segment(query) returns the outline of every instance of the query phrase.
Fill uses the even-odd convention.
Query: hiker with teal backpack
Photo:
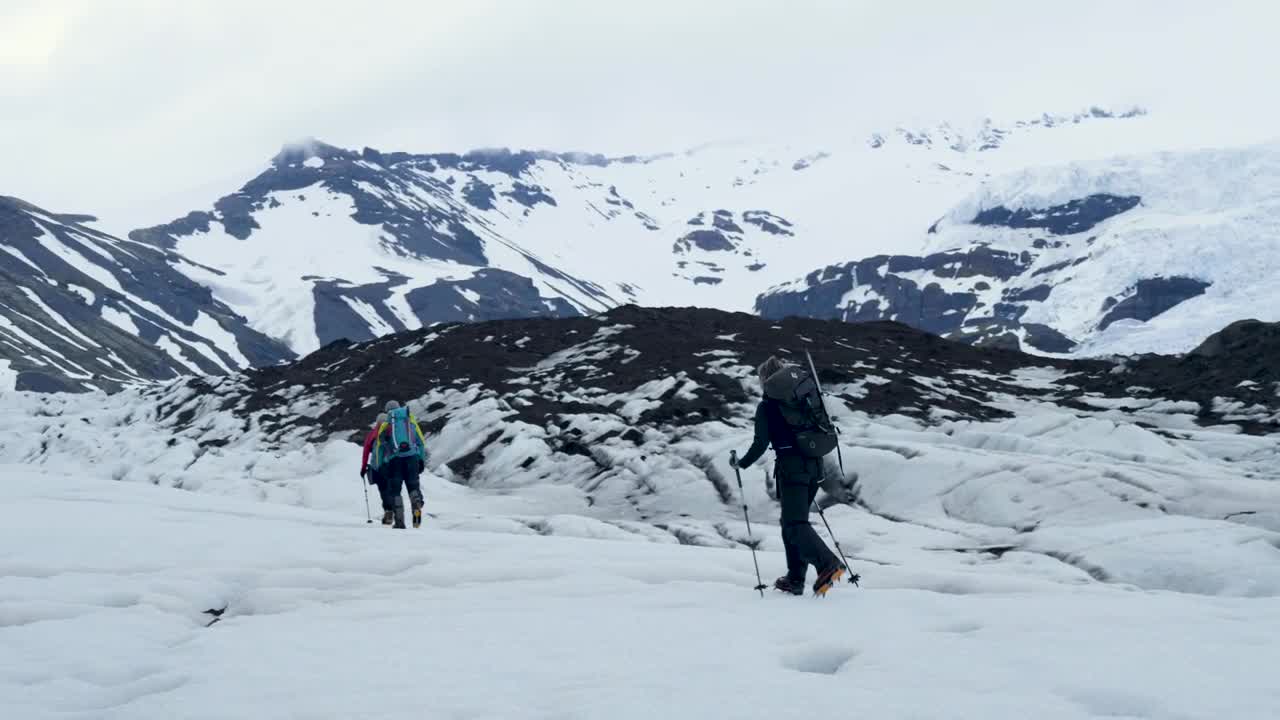
[[[402,487],[408,488],[411,506],[413,527],[420,527],[424,502],[420,484],[420,475],[425,469],[427,457],[425,438],[414,415],[397,401],[391,400],[386,403],[387,422],[380,428],[374,447],[374,454],[380,474],[386,487],[386,497],[390,500],[394,528],[405,529]]]

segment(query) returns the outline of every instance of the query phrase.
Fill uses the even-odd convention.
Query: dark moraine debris
[[[732,251],[735,247],[732,241],[719,230],[695,230],[678,239],[672,248],[674,252],[687,252],[695,247],[705,251]]]
[[[757,226],[761,230],[768,233],[781,236],[791,236],[795,234],[790,230],[792,223],[784,218],[762,210],[750,210],[743,213],[743,222]]]
[[[499,429],[491,431],[489,435],[472,451],[453,460],[448,463],[450,470],[458,477],[469,480],[472,474],[484,461],[484,451],[502,436],[503,432]]]
[[[941,279],[980,277],[1008,280],[1024,272],[1031,262],[1030,257],[978,245],[964,252],[947,252],[924,256],[875,256],[858,262],[824,268],[807,275],[804,288],[764,294],[757,299],[755,310],[765,318],[779,318],[791,316],[837,318],[850,322],[893,319],[927,331],[947,336],[960,333],[967,317],[979,304],[973,292],[952,292],[933,282],[920,284],[899,274],[924,270]],[[863,302],[845,301],[849,293],[857,288],[867,288],[869,299]],[[1015,316],[1026,309],[1015,305],[1004,314]],[[989,289],[990,285],[980,280],[974,288]]]
[[[528,208],[532,208],[541,202],[553,206],[557,205],[556,201],[539,186],[516,181],[512,186],[512,190],[502,193]]]
[[[1256,369],[1261,371],[1275,367],[1274,356],[1274,349],[1280,346],[1280,323],[1267,323],[1252,318],[1235,322],[1211,336],[1190,352],[1188,356],[1206,358],[1233,357],[1238,359],[1253,358],[1256,363]]]
[[[1007,295],[1005,299],[1009,302],[1035,302],[1047,300],[1052,291],[1053,286],[1046,284],[1042,284],[1031,288],[1011,290]]]
[[[1085,232],[1102,222],[1137,206],[1141,201],[1140,196],[1118,196],[1106,194],[1095,194],[1063,204],[1041,209],[1022,209],[1013,210],[1000,206],[980,211],[972,221],[975,225],[1005,227],[1015,229],[1043,229],[1056,235],[1067,235]]]
[[[431,419],[448,418],[448,392],[470,388],[501,400],[510,419],[557,430],[548,441],[560,444],[578,442],[568,434],[574,416],[618,417],[624,401],[596,402],[591,398],[624,396],[642,385],[686,378],[660,395],[656,404],[620,426],[641,432],[699,424],[711,418],[737,417],[733,408],[753,397],[740,378],[725,370],[725,362],[750,368],[774,352],[797,357],[806,348],[812,351],[823,382],[833,387],[873,374],[888,378],[933,377],[959,393],[937,393],[928,384],[906,381],[863,385],[864,395],[847,397],[852,409],[874,415],[901,413],[931,422],[937,409],[961,418],[994,419],[1008,416],[997,396],[1038,397],[1051,391],[1019,385],[1009,374],[1023,367],[1052,367],[1070,374],[1070,380],[1051,392],[1065,401],[1096,392],[1105,397],[1128,397],[1132,385],[1152,388],[1154,396],[1176,401],[1192,400],[1205,407],[1200,422],[1222,422],[1213,410],[1213,397],[1242,398],[1280,408],[1280,397],[1238,386],[1244,379],[1269,387],[1280,375],[1273,358],[1280,353],[1280,325],[1252,322],[1230,328],[1186,357],[1145,356],[1128,360],[1122,373],[1113,362],[1035,357],[1013,350],[1017,336],[995,324],[976,329],[986,348],[955,342],[894,322],[851,323],[805,318],[763,319],[752,315],[697,308],[646,308],[625,305],[595,317],[513,319],[438,326],[356,344],[334,343],[297,362],[251,371],[226,408],[239,416],[268,409],[287,421],[279,391],[295,384],[332,397],[336,405],[316,420],[317,430],[352,433],[368,422],[365,398],[383,395],[385,378],[396,378],[395,393],[437,409]],[[1035,326],[1030,334],[1045,352],[1069,342]],[[541,363],[552,355],[563,359],[548,366]],[[1262,424],[1244,429],[1261,432]]]
[[[194,411],[220,410],[271,438],[359,438],[367,425],[373,400],[393,395],[424,409],[429,447],[440,448],[432,468],[446,467],[456,481],[481,485],[521,464],[529,474],[578,487],[589,497],[631,500],[654,492],[636,473],[635,458],[661,454],[694,472],[707,466],[706,458],[684,454],[675,439],[707,433],[707,423],[747,434],[758,389],[751,381],[752,368],[772,353],[803,362],[805,349],[812,352],[822,383],[854,413],[907,416],[925,424],[1008,418],[1012,398],[1055,403],[1083,413],[1100,411],[1084,399],[1130,397],[1134,385],[1152,389],[1149,396],[1200,408],[1193,418],[1202,425],[1234,424],[1246,433],[1275,433],[1280,400],[1271,389],[1280,378],[1280,333],[1275,325],[1252,323],[1228,329],[1201,352],[1184,357],[1145,356],[1117,362],[1030,356],[1015,350],[1018,334],[995,323],[974,329],[985,348],[954,342],[893,322],[850,323],[804,318],[768,319],[707,309],[622,306],[592,317],[515,319],[442,325],[355,344],[335,341],[297,362],[250,371],[234,381],[185,386],[163,413],[179,424],[200,422]],[[312,419],[289,410],[302,392],[325,408]],[[1243,419],[1222,414],[1245,403],[1263,408]],[[1031,368],[1050,382],[1028,386],[1017,371]],[[706,480],[717,486],[723,479],[704,469]],[[438,436],[453,437],[452,450],[436,441]]]
[[[1188,299],[1204,294],[1211,283],[1193,278],[1176,276],[1167,278],[1153,278],[1141,280],[1136,283],[1128,297],[1118,301],[1114,298],[1108,298],[1103,308],[1108,311],[1099,324],[1099,329],[1105,329],[1116,321],[1124,319],[1135,319],[1145,322],[1163,313]]]
[[[473,176],[468,181],[463,190],[463,198],[472,206],[481,210],[490,210],[494,208],[495,193],[493,187]]]
[[[1021,326],[1026,332],[1025,338],[1026,344],[1040,351],[1050,353],[1069,353],[1079,344],[1059,331],[1047,325],[1035,323],[1025,323]]]
[[[314,320],[319,342],[324,345],[337,340],[364,341],[375,337],[369,326],[369,321],[356,312],[346,298],[367,303],[387,325],[400,331],[406,329],[402,321],[384,308],[382,302],[391,296],[393,281],[356,287],[342,280],[318,280],[313,283]]]
[[[1036,277],[1042,275],[1051,273],[1069,267],[1073,264],[1073,261],[1069,260],[1051,264],[1037,269],[1031,273],[1031,277]]]
[[[471,277],[457,280],[439,280],[430,285],[412,290],[406,296],[409,306],[425,324],[443,322],[458,322],[526,317],[569,317],[582,314],[580,310],[561,298],[545,299],[529,278],[500,269],[486,268],[478,271]]]
[[[724,216],[717,213],[713,217],[713,226],[717,229],[726,232],[740,234],[744,231],[732,218],[732,216]]]

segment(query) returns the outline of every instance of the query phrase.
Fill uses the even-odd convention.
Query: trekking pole
[[[817,510],[840,556],[845,568],[850,573],[849,582],[859,587],[860,574],[854,573],[830,525],[825,516],[823,509],[815,503],[814,506]]]
[[[368,487],[368,483],[364,475],[361,475],[361,483],[364,489],[364,495],[366,507],[367,520],[367,524],[372,524],[372,520],[367,489]]]
[[[750,524],[748,510],[743,487],[740,470],[738,466],[736,450],[731,450],[731,463],[734,469],[742,501],[742,507],[750,541],[749,546],[751,550],[758,585],[755,588],[763,599],[765,586],[761,578],[756,553],[756,542],[754,539]]]

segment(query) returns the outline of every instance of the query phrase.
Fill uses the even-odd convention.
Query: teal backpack
[[[411,416],[407,408],[402,407],[392,410],[388,415],[388,428],[383,434],[382,441],[390,445],[385,452],[385,458],[423,456],[423,449],[421,441],[414,427]]]

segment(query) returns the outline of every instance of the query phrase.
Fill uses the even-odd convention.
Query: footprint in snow
[[[983,628],[982,623],[974,621],[957,621],[938,626],[933,628],[933,632],[959,634],[965,634],[975,632]]]
[[[845,647],[827,646],[821,647],[800,649],[789,653],[782,658],[782,665],[787,668],[798,672],[833,675],[840,671],[847,663],[857,656],[857,651]]]

